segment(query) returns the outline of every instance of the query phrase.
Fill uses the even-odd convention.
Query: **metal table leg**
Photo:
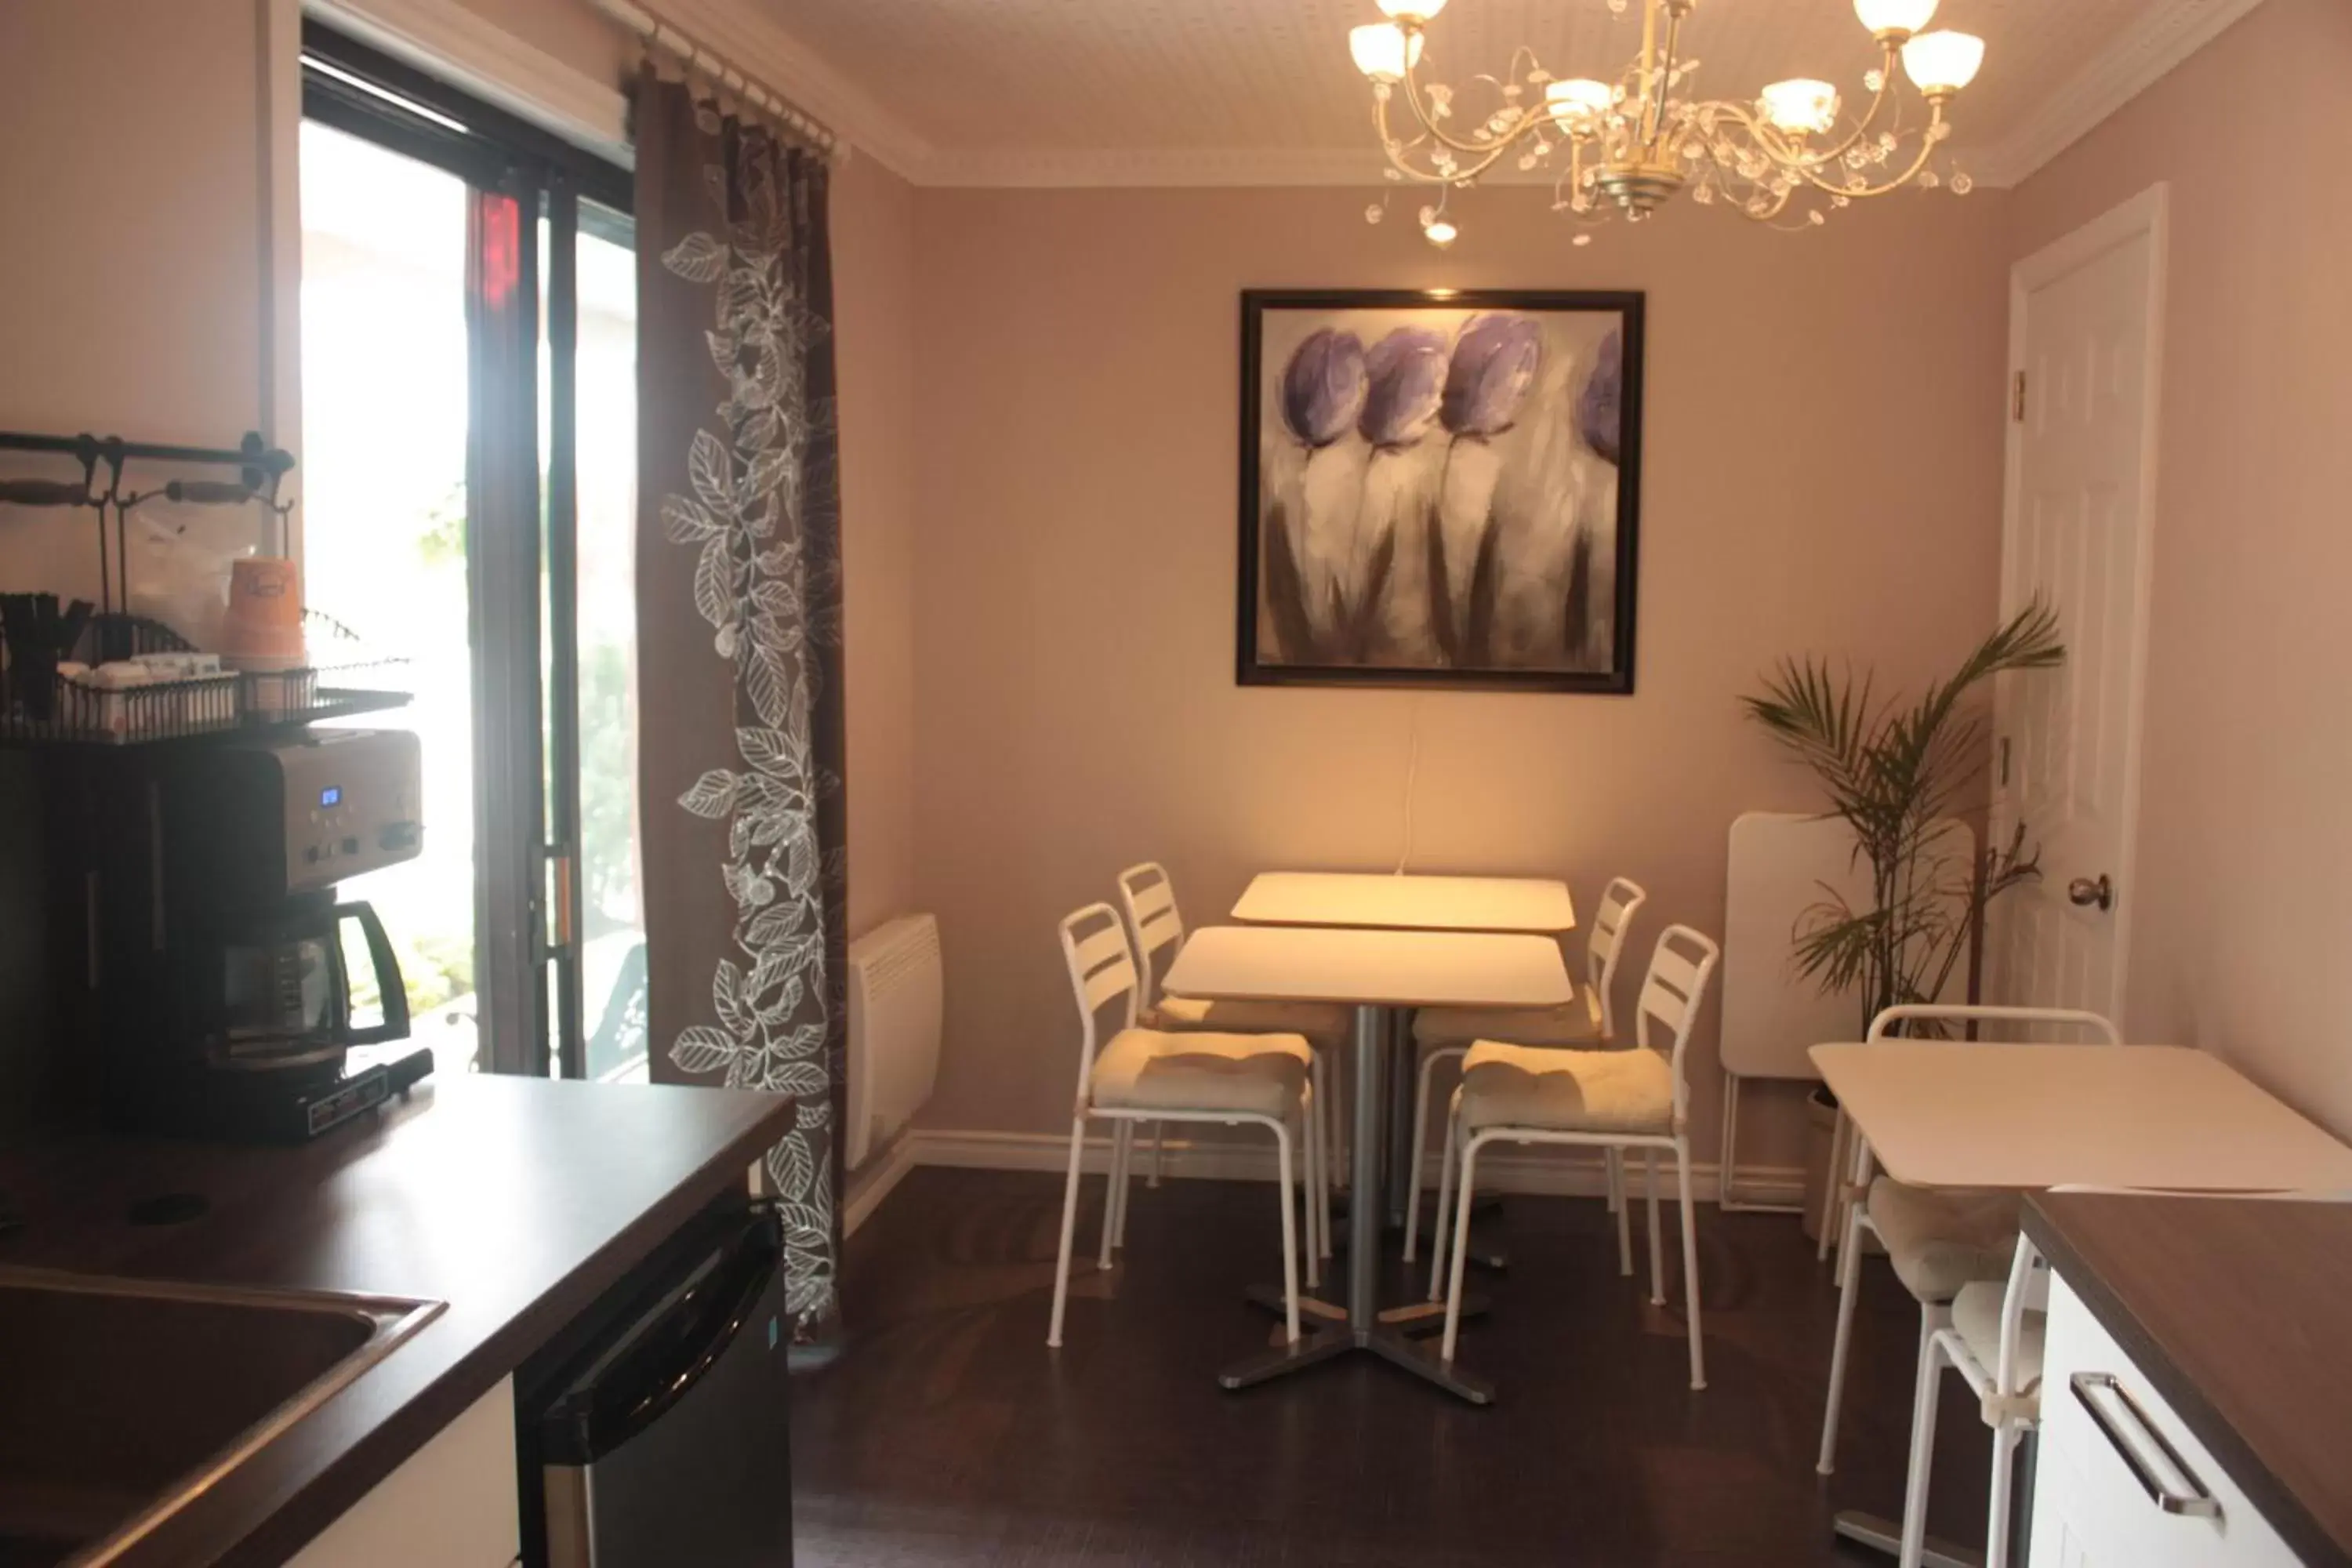
[[[1421,1302],[1384,1314],[1378,1305],[1379,1234],[1384,1205],[1379,1201],[1383,1110],[1388,1104],[1387,1047],[1392,1024],[1388,1010],[1371,1005],[1356,1007],[1353,1039],[1357,1085],[1351,1131],[1352,1160],[1361,1198],[1349,1211],[1349,1298],[1343,1319],[1329,1302],[1301,1300],[1302,1331],[1298,1341],[1281,1343],[1224,1369],[1218,1377],[1223,1387],[1238,1390],[1357,1352],[1370,1352],[1474,1404],[1491,1404],[1495,1390],[1488,1381],[1439,1361],[1433,1351],[1412,1338],[1408,1325],[1434,1326],[1428,1304]],[[1402,1189],[1391,1179],[1387,1193],[1402,1207]],[[1267,1293],[1262,1286],[1252,1291],[1252,1300],[1263,1301]],[[1409,1100],[1404,1124],[1409,1138]]]

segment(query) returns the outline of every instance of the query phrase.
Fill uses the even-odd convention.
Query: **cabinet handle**
[[[2212,1519],[2221,1517],[2221,1507],[2112,1373],[2076,1373],[2070,1379],[2069,1389],[2160,1510],[2169,1514]],[[2108,1392],[2193,1490],[2185,1494],[2169,1489],[2152,1471],[2137,1448],[2127,1441],[2105,1409],[2092,1397],[2091,1389]]]

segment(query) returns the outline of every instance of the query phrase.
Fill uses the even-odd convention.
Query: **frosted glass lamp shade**
[[[1937,0],[1854,0],[1854,9],[1864,26],[1875,37],[1889,33],[1916,34],[1931,20],[1937,7]]]
[[[1948,94],[1967,87],[1977,76],[1983,61],[1986,45],[1980,37],[1948,30],[1915,36],[1903,46],[1902,55],[1905,70],[1923,94]]]
[[[1376,82],[1397,82],[1404,77],[1409,62],[1417,64],[1423,49],[1423,37],[1417,33],[1409,36],[1392,23],[1361,25],[1349,30],[1349,48],[1356,67],[1363,75]]]
[[[1613,89],[1606,83],[1590,78],[1550,81],[1545,89],[1547,106],[1556,118],[1574,124],[1593,121],[1607,114],[1613,105]]]
[[[1441,217],[1433,219],[1423,226],[1424,237],[1434,247],[1444,249],[1450,247],[1458,237],[1458,227],[1449,220]]]
[[[1447,0],[1377,0],[1380,8],[1384,15],[1393,19],[1410,20],[1417,23],[1425,22],[1438,15],[1444,7]]]
[[[1761,91],[1760,100],[1766,119],[1778,129],[1789,132],[1825,132],[1836,123],[1841,106],[1838,91],[1829,82],[1809,79],[1794,79],[1769,84]]]

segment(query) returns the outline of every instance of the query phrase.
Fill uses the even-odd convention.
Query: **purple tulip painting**
[[[1632,691],[1644,300],[1639,293],[1326,291],[1252,291],[1244,293],[1239,678],[1244,684],[1433,686],[1618,693]]]

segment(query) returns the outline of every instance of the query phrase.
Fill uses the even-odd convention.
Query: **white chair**
[[[1328,1224],[1318,1169],[1320,1150],[1309,1076],[1314,1052],[1304,1038],[1288,1034],[1228,1035],[1200,1031],[1174,1034],[1138,1026],[1138,973],[1119,917],[1107,903],[1095,903],[1072,913],[1060,923],[1060,941],[1082,1021],[1081,1052],[1048,1346],[1061,1345],[1087,1125],[1091,1118],[1112,1122],[1112,1146],[1098,1264],[1108,1270],[1114,1247],[1122,1246],[1136,1123],[1144,1121],[1265,1126],[1276,1139],[1287,1333],[1294,1342],[1299,1336],[1295,1142],[1302,1144],[1308,1193],[1307,1268],[1309,1287],[1317,1283],[1316,1245]],[[1121,1025],[1107,1042],[1100,1041],[1099,1016],[1117,1003]]]
[[[1120,898],[1139,967],[1143,1026],[1171,1032],[1203,1030],[1234,1034],[1292,1034],[1305,1037],[1315,1052],[1313,1089],[1324,1119],[1320,1133],[1327,1157],[1326,1184],[1339,1178],[1329,1165],[1346,1143],[1339,1120],[1338,1096],[1329,1091],[1338,1071],[1326,1064],[1343,1062],[1351,1026],[1350,1010],[1339,1005],[1189,998],[1166,994],[1159,988],[1159,954],[1165,949],[1171,963],[1186,936],[1168,872],[1156,861],[1129,867],[1118,875]],[[1149,1185],[1159,1185],[1164,1139],[1155,1127]],[[1328,1232],[1321,1237],[1321,1256],[1329,1257]]]
[[[1631,917],[1647,899],[1645,889],[1622,876],[1608,883],[1594,915],[1586,947],[1586,983],[1581,994],[1557,1007],[1545,1009],[1425,1008],[1414,1016],[1414,1038],[1420,1052],[1411,1147],[1417,1163],[1424,1148],[1433,1069],[1439,1062],[1462,1058],[1478,1039],[1545,1047],[1580,1046],[1613,1040],[1613,978]],[[1630,1224],[1624,1205],[1622,1157],[1612,1149],[1604,1152],[1610,1206],[1619,1216],[1621,1272],[1632,1273]],[[1403,1258],[1415,1261],[1421,1194],[1417,1171],[1409,1194]]]
[[[1817,1471],[1832,1474],[1858,1282],[1862,1233],[1867,1229],[1883,1242],[1896,1277],[1921,1307],[1919,1363],[1925,1377],[1935,1334],[1951,1325],[1951,1304],[1969,1284],[2005,1279],[2018,1228],[2018,1205],[2015,1194],[1948,1192],[1915,1188],[1878,1175],[1867,1143],[1857,1128],[1849,1138],[1851,1165],[1840,1257],[1840,1300]],[[1906,1004],[1884,1010],[1874,1018],[1866,1037],[1874,1042],[1893,1037],[1895,1025],[1910,1022],[1974,1025],[1995,1024],[2087,1033],[2111,1046],[2121,1044],[2114,1024],[2098,1014],[2069,1009]]]
[[[1654,1304],[1664,1304],[1656,1154],[1665,1149],[1675,1156],[1681,1215],[1691,1387],[1704,1389],[1705,1381],[1688,1131],[1687,1044],[1720,952],[1712,938],[1677,924],[1661,933],[1638,999],[1635,1049],[1546,1048],[1481,1040],[1470,1048],[1449,1116],[1438,1203],[1435,1253],[1444,1260],[1454,1146],[1462,1142],[1459,1204],[1452,1218],[1452,1247],[1442,1360],[1454,1360],[1460,1320],[1470,1205],[1478,1152],[1488,1142],[1571,1144],[1643,1152]],[[1654,1020],[1672,1030],[1671,1045],[1662,1050],[1651,1039]]]
[[[1923,1343],[1915,1402],[1904,1519],[1898,1552],[1898,1568],[1919,1568],[1924,1556],[1926,1521],[1941,1373],[1946,1363],[1959,1371],[1979,1400],[1979,1414],[1994,1433],[1986,1568],[2008,1568],[2015,1449],[2024,1435],[2038,1424],[2040,1390],[2046,1342],[2048,1270],[2028,1239],[2019,1235],[2005,1283],[1977,1279],[1962,1287],[1951,1302],[1948,1322],[1935,1330]]]

